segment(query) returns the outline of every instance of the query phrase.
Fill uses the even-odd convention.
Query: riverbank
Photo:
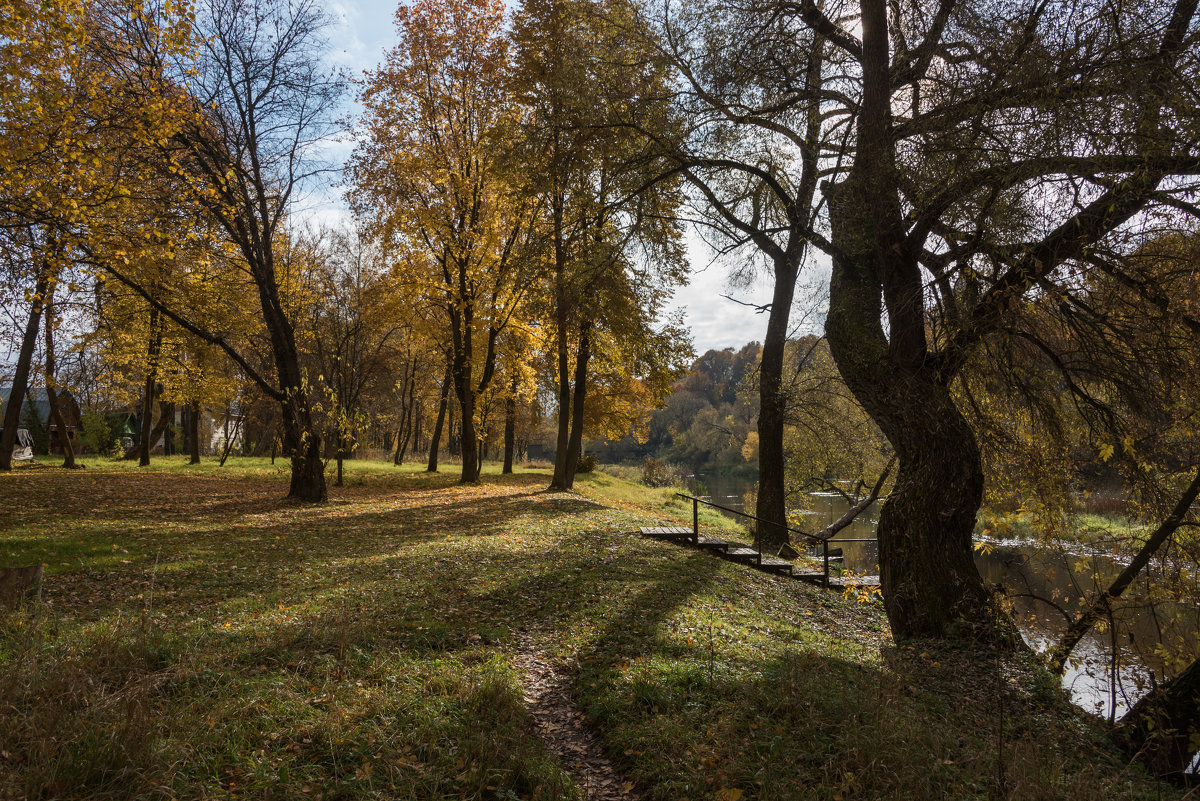
[[[578,493],[545,493],[549,475],[536,469],[502,477],[489,465],[479,486],[459,487],[452,472],[430,476],[418,468],[349,462],[346,487],[330,489],[330,503],[310,507],[283,501],[286,473],[263,460],[235,460],[222,469],[163,458],[149,471],[98,463],[81,472],[28,467],[0,477],[2,565],[47,564],[43,602],[0,619],[0,701],[7,719],[0,736],[0,797],[567,799],[589,779],[537,736],[527,693],[530,663],[561,677],[570,702],[596,733],[625,788],[645,799],[810,799],[1173,798],[1180,794],[1122,763],[1097,722],[1072,707],[1061,692],[1029,665],[932,647],[893,647],[880,607],[730,564],[698,551],[637,537],[636,526],[690,521],[691,509],[672,495],[599,473],[578,476]],[[705,528],[738,528],[717,515],[705,512]]]

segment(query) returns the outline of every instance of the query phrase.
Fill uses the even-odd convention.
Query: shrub
[[[111,455],[118,445],[113,427],[106,415],[89,409],[82,414],[81,423],[82,430],[81,441],[88,452],[104,455]]]
[[[646,457],[642,467],[641,483],[651,487],[664,487],[669,486],[673,483],[674,477],[668,465],[652,457]]]
[[[578,459],[576,469],[576,473],[590,473],[594,471],[597,465],[597,460],[595,456],[591,454],[583,454]]]

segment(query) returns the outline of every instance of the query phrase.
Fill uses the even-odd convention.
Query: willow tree
[[[864,0],[860,9],[861,42],[814,7],[805,13],[861,70],[854,147],[844,178],[828,188],[833,269],[827,330],[833,354],[849,387],[894,446],[901,463],[895,489],[881,512],[879,529],[881,574],[888,615],[897,636],[999,633],[992,608],[972,560],[971,535],[984,487],[977,438],[954,401],[950,386],[980,342],[1000,333],[1015,314],[1045,292],[1070,285],[1093,250],[1136,235],[1145,213],[1189,199],[1193,191],[1184,177],[1200,168],[1200,151],[1191,130],[1196,110],[1184,97],[1196,74],[1195,0],[1180,0],[1100,15],[1085,13],[1084,4],[960,3],[944,0],[932,15],[914,7],[890,16],[884,0]]]
[[[502,3],[492,0],[422,0],[396,10],[399,41],[381,66],[367,74],[360,99],[365,107],[361,137],[350,162],[352,205],[366,227],[392,256],[414,296],[427,298],[445,314],[452,382],[462,415],[462,482],[478,481],[480,469],[476,403],[479,395],[488,389],[495,375],[498,338],[519,314],[534,285],[529,274],[538,264],[526,256],[534,217],[532,199],[518,191],[501,163],[504,139],[515,125],[517,110],[505,94],[510,66]]]
[[[779,115],[803,103],[820,103],[819,212],[800,234],[832,260],[827,334],[831,352],[848,387],[890,442],[900,464],[894,489],[882,510],[878,532],[884,601],[895,636],[1006,638],[1005,632],[972,560],[971,537],[985,482],[976,435],[956,402],[953,387],[967,361],[1038,297],[1072,286],[1077,275],[1097,268],[1091,257],[1101,248],[1130,251],[1149,236],[1154,215],[1194,216],[1193,179],[1200,166],[1194,101],[1198,54],[1194,0],[1158,0],[1134,6],[1076,0],[893,2],[884,0],[716,3],[709,8],[740,31],[729,46],[745,85],[729,119],[740,129],[765,128],[797,141],[779,145],[773,164],[800,157],[809,138]],[[785,208],[793,197],[774,166],[759,171],[762,188]],[[821,42],[822,66],[774,46],[782,40]],[[743,193],[754,221],[754,192]]]

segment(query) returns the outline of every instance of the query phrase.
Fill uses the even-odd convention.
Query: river
[[[1155,645],[1167,641],[1185,649],[1195,650],[1200,630],[1200,608],[1174,605],[1119,610],[1103,632],[1094,629],[1077,647],[1062,681],[1076,703],[1102,717],[1118,718],[1154,683],[1169,677]],[[1008,587],[1021,632],[1029,644],[1040,649],[1056,641],[1066,625],[1064,614],[1079,610],[1081,602],[1107,584],[1123,567],[1105,554],[1090,555],[1066,543],[1054,548],[1042,547],[1031,541],[1004,540],[985,543],[975,554],[975,562],[985,582]],[[874,540],[879,508],[877,504],[833,538],[844,553],[843,569],[857,574],[878,575],[878,549]],[[742,510],[746,493],[754,489],[753,478],[699,474],[692,479],[692,491],[700,490],[718,504]],[[809,509],[793,511],[804,520],[798,528],[816,531],[839,517],[848,506],[836,493],[813,493],[808,499]]]

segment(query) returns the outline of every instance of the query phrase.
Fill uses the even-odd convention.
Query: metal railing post
[[[693,513],[693,536],[694,542],[698,542],[699,535],[698,508],[699,502],[698,498],[692,497]]]

